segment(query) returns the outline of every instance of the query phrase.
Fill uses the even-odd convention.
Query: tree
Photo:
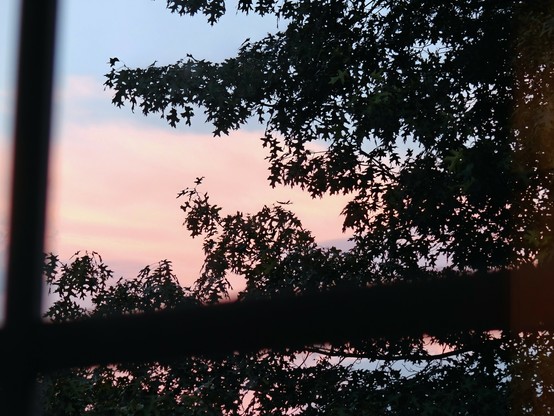
[[[247,285],[238,300],[322,291],[342,286],[355,287],[515,268],[525,265],[547,265],[552,262],[552,202],[554,154],[551,148],[554,23],[551,1],[378,1],[238,1],[239,12],[274,15],[287,25],[280,31],[257,41],[245,41],[236,56],[217,64],[190,56],[172,65],[129,68],[112,57],[105,85],[114,90],[113,104],[140,109],[145,115],[159,113],[173,128],[202,109],[215,135],[224,135],[254,120],[264,125],[270,185],[299,186],[314,197],[341,192],[352,197],[344,209],[344,228],[352,231],[352,250],[319,247],[292,212],[279,204],[264,207],[256,214],[225,214],[201,190],[201,182],[180,192],[187,231],[204,239],[205,264],[196,285],[186,291],[176,285],[167,261],[153,272],[146,268],[136,280],[105,284],[107,269],[96,256],[77,257],[70,266],[50,257],[47,277],[61,298],[48,313],[53,320],[138,311],[186,302],[214,303],[228,297],[230,273],[244,276]],[[53,414],[61,414],[58,406],[101,414],[154,414],[162,409],[178,414],[455,414],[550,414],[553,389],[551,334],[467,331],[430,338],[371,339],[340,345],[309,346],[304,349],[237,354],[217,360],[198,357],[169,363],[123,365],[65,372],[43,380]],[[226,10],[224,0],[201,1],[167,0],[168,9],[183,16],[203,12],[214,25]],[[86,296],[93,304],[85,311],[75,300]],[[444,353],[431,354],[428,343],[444,346]],[[92,285],[86,280],[92,277],[105,283]],[[128,406],[124,397],[135,397]],[[88,267],[73,268],[84,261]]]

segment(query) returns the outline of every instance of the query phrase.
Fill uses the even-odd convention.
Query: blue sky
[[[246,16],[235,11],[237,7],[230,7],[226,15],[215,25],[211,26],[203,15],[188,17],[170,13],[163,0],[98,0],[92,1],[67,0],[61,1],[59,25],[57,68],[57,82],[62,88],[69,75],[93,77],[97,80],[99,88],[104,81],[103,75],[110,70],[106,62],[112,57],[117,57],[129,67],[145,67],[156,61],[160,64],[170,64],[190,54],[200,59],[219,61],[234,55],[244,40],[249,37],[254,39],[263,37],[268,31],[275,31],[277,27],[276,19],[271,17],[262,18],[255,15]],[[108,117],[122,117],[114,111],[108,100],[103,100],[104,107],[99,102],[94,106],[97,116]],[[166,123],[157,116],[151,117],[134,117],[135,122],[165,127]],[[200,123],[192,125],[192,131],[210,132],[211,128]]]
[[[219,61],[233,55],[246,38],[257,39],[278,28],[275,18],[238,15],[232,8],[214,27],[209,25],[204,16],[182,17],[169,13],[163,0],[61,0],[60,7],[54,102],[48,222],[45,246],[66,261],[77,250],[98,251],[117,276],[134,276],[142,267],[166,258],[173,261],[177,274],[186,285],[196,278],[202,262],[200,240],[191,240],[182,226],[183,219],[176,196],[180,190],[192,185],[195,177],[206,176],[204,189],[211,194],[213,201],[228,211],[256,212],[264,205],[280,200],[293,200],[292,208],[321,241],[342,240],[340,214],[345,202],[344,196],[312,200],[303,192],[286,188],[271,189],[266,181],[267,169],[264,152],[258,139],[262,134],[257,125],[216,140],[210,136],[211,127],[198,123],[191,128],[183,126],[173,129],[155,115],[148,117],[112,106],[110,93],[103,88],[108,59],[117,55],[128,67],[147,66],[155,60],[162,64],[172,63],[189,53],[199,58]],[[4,195],[0,208],[0,262],[4,262],[6,247],[9,144],[11,139],[17,12],[15,0],[2,0],[0,7],[0,161],[1,170],[0,193]]]
[[[13,44],[13,40],[16,29],[16,9],[14,0],[2,0],[0,3],[0,307],[1,303],[4,283],[4,268],[8,228],[8,218],[7,214],[8,206],[8,201],[9,175],[10,169],[8,153],[9,153],[9,143],[8,138],[11,132],[13,100],[12,87],[14,80],[14,71],[15,49]]]
[[[165,6],[165,2],[160,0],[119,0],[115,1],[99,0],[91,1],[67,0],[62,2],[61,15],[61,47],[67,57],[80,56],[80,60],[62,59],[63,68],[74,73],[84,74],[106,72],[106,60],[112,56],[122,57],[129,66],[147,66],[155,60],[162,64],[171,63],[190,53],[199,58],[218,60],[231,56],[247,37],[257,38],[276,28],[275,17],[262,18],[253,15],[247,16],[235,12],[231,8],[218,24],[211,26],[207,24],[205,16],[183,17],[169,13]]]

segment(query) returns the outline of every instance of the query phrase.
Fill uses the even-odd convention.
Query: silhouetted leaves
[[[269,185],[299,186],[315,198],[328,194],[347,194],[351,198],[344,208],[344,229],[352,232],[352,249],[320,248],[286,203],[262,207],[257,213],[226,213],[199,190],[202,178],[180,193],[187,232],[203,239],[205,262],[200,276],[189,292],[179,288],[166,261],[153,272],[146,268],[137,279],[107,284],[110,275],[95,256],[76,257],[71,265],[63,265],[53,256],[47,258],[45,275],[60,298],[47,315],[61,321],[90,315],[154,310],[185,302],[215,303],[230,296],[230,281],[237,276],[245,280],[237,298],[242,299],[327,290],[339,286],[355,287],[510,268],[552,262],[554,152],[552,143],[554,120],[552,115],[554,38],[552,1],[426,1],[238,0],[238,13],[274,14],[280,23],[277,31],[257,40],[246,39],[235,56],[216,63],[189,55],[172,65],[129,68],[112,57],[104,86],[113,89],[113,105],[162,116],[174,128],[183,119],[187,125],[200,109],[218,137],[256,121],[265,129],[261,139],[269,165]],[[81,370],[52,379],[50,414],[86,409],[95,414],[124,414],[155,411],[177,414],[328,414],[332,415],[495,414],[551,414],[553,379],[551,334],[449,333],[431,341],[446,350],[432,356],[428,338],[374,339],[342,345],[311,346],[302,351],[261,351],[256,354],[236,354],[217,361],[190,359],[177,362]],[[204,14],[212,25],[227,11],[224,0],[167,0],[169,11],[183,15]],[[72,390],[73,398],[62,394]]]
[[[113,104],[139,106],[144,114],[159,113],[174,127],[182,118],[189,124],[195,107],[202,108],[216,135],[226,134],[257,118],[266,131],[262,141],[268,153],[270,184],[299,185],[315,197],[328,193],[351,193],[353,202],[345,210],[345,227],[354,231],[356,243],[366,247],[368,257],[385,240],[384,255],[400,266],[416,258],[433,267],[437,258],[448,259],[451,266],[464,270],[482,270],[493,267],[509,267],[534,260],[545,244],[523,245],[529,226],[552,209],[549,197],[553,171],[545,160],[550,145],[543,139],[551,128],[549,109],[530,111],[525,99],[538,104],[549,100],[551,92],[548,84],[553,36],[548,24],[549,2],[537,2],[531,7],[512,1],[499,3],[475,1],[433,3],[377,1],[373,2],[239,1],[240,12],[274,13],[287,21],[283,29],[260,40],[243,42],[237,56],[216,64],[191,57],[172,65],[144,69],[112,68],[105,83],[115,90]],[[182,14],[207,13],[217,21],[224,2],[184,2],[169,2],[171,9]],[[541,242],[550,241],[548,227],[531,226]],[[538,205],[533,195],[541,195]]]

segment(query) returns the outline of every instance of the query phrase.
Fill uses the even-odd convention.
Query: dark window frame
[[[227,354],[234,351],[301,346],[318,342],[413,334],[435,334],[451,330],[482,329],[538,330],[554,328],[554,303],[548,298],[554,287],[551,270],[532,269],[475,276],[433,283],[405,284],[266,301],[233,303],[140,315],[57,324],[46,323],[41,318],[42,270],[49,143],[57,0],[21,0],[21,13],[15,129],[6,315],[4,327],[0,331],[0,414],[32,415],[40,413],[35,395],[37,372],[76,366],[83,366],[130,360],[150,361],[185,355]]]

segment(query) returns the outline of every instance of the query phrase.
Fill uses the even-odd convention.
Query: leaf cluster
[[[300,186],[314,197],[341,193],[351,196],[343,211],[344,229],[352,232],[353,249],[321,248],[292,212],[280,204],[262,207],[259,212],[226,214],[198,189],[202,181],[180,193],[185,226],[192,236],[203,238],[205,260],[201,275],[190,291],[179,288],[167,262],[133,280],[108,284],[109,274],[94,255],[57,268],[56,257],[48,257],[46,275],[60,299],[47,314],[54,320],[75,319],[93,314],[127,313],[168,307],[182,302],[213,303],[229,297],[231,277],[241,276],[245,283],[238,300],[325,290],[343,285],[357,287],[401,281],[443,277],[462,272],[508,269],[531,263],[552,262],[554,166],[552,101],[553,94],[554,8],[551,1],[426,1],[238,0],[239,12],[275,15],[285,27],[256,41],[245,40],[235,56],[217,63],[190,56],[171,65],[131,68],[112,57],[104,86],[113,90],[113,104],[164,117],[173,128],[181,121],[190,124],[195,113],[202,110],[215,135],[225,135],[255,120],[264,128],[261,140],[267,152],[270,185]],[[235,354],[217,361],[197,358],[168,363],[142,364],[74,371],[46,382],[54,404],[99,413],[103,402],[111,414],[153,414],[165,406],[176,414],[387,414],[551,414],[553,369],[551,334],[497,334],[468,331],[434,338],[373,339],[356,343],[310,346],[301,351],[261,351],[255,354]],[[226,13],[224,0],[167,0],[169,10],[184,15],[205,14],[212,25]],[[442,353],[431,355],[429,342],[445,347]],[[126,408],[121,396],[142,409]]]
[[[292,413],[306,415],[353,415],[367,412],[386,415],[430,414],[435,415],[465,414],[502,415],[547,414],[552,411],[554,358],[551,333],[511,334],[465,334],[464,343],[456,334],[450,334],[450,349],[433,355],[429,351],[436,339],[373,339],[340,345],[314,345],[301,350],[260,351],[256,353],[236,353],[218,358],[193,357],[150,363],[120,363],[112,365],[62,370],[40,376],[39,384],[43,392],[45,415],[166,415],[272,415]],[[106,316],[145,311],[199,302],[197,295],[177,283],[169,262],[163,261],[153,268],[146,268],[134,279],[126,281],[99,277],[113,275],[96,253],[77,254],[66,264],[49,255],[45,264],[47,284],[62,297],[66,292],[86,301],[83,316]],[[55,302],[47,313],[48,318],[60,321],[66,320],[65,302]],[[80,272],[78,279],[95,280],[100,284],[79,290],[80,285],[70,277],[68,271]],[[75,340],[75,348],[79,348],[79,340]]]
[[[550,102],[551,90],[553,37],[549,25],[552,8],[546,0],[529,5],[515,0],[501,3],[473,0],[455,2],[371,1],[304,1],[278,2],[239,3],[239,10],[273,14],[287,23],[284,28],[257,41],[245,41],[236,56],[217,63],[191,57],[166,66],[130,69],[113,61],[104,85],[114,90],[113,104],[140,108],[144,114],[159,113],[174,128],[181,119],[189,125],[196,110],[202,109],[215,135],[225,135],[256,118],[266,129],[262,138],[269,164],[269,183],[302,187],[314,197],[341,192],[353,196],[344,210],[344,228],[352,230],[360,253],[383,265],[383,270],[396,276],[424,265],[427,270],[445,262],[457,270],[485,270],[510,267],[550,257],[551,226],[544,223],[544,218],[551,215],[552,164],[549,138],[552,131]],[[204,11],[221,2],[182,2],[181,14]]]

